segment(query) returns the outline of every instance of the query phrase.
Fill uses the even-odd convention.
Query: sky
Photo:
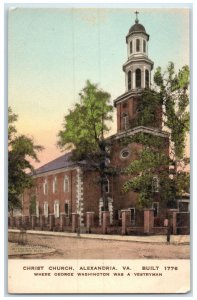
[[[37,167],[63,154],[56,146],[58,133],[62,128],[63,118],[79,99],[79,94],[87,79],[94,83],[111,94],[111,101],[125,92],[125,79],[122,65],[127,61],[127,50],[125,38],[130,28],[135,22],[135,8],[102,8],[77,8],[15,8],[9,10],[8,21],[8,104],[18,116],[17,128],[19,133],[33,137],[36,144],[44,145],[45,149],[39,156],[40,163],[34,165]],[[190,34],[189,29],[189,9],[169,9],[165,8],[159,9],[147,9],[139,8],[139,22],[144,25],[146,32],[150,35],[149,46],[149,58],[154,61],[154,71],[159,66],[165,69],[169,61],[173,61],[177,70],[190,62],[189,51]],[[114,120],[111,133],[116,133],[116,116],[114,112]]]

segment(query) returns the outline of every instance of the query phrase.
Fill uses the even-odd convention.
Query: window
[[[39,215],[39,202],[36,202],[36,216],[38,219]]]
[[[148,88],[149,88],[149,71],[147,70],[145,70],[145,87]]]
[[[130,43],[130,55],[133,51],[132,40]]]
[[[154,210],[154,217],[157,217],[159,213],[159,203],[157,202],[153,202],[152,207]]]
[[[126,130],[128,129],[128,117],[127,113],[124,113],[123,116],[123,129]]]
[[[69,204],[66,202],[64,205],[64,210],[67,217],[69,214]]]
[[[43,192],[45,196],[48,192],[48,184],[46,178],[43,184]]]
[[[123,149],[120,154],[121,158],[127,158],[129,155],[130,154],[128,149]]]
[[[131,217],[130,221],[131,219],[131,225],[135,225],[135,208],[129,208],[130,212],[130,219]]]
[[[139,52],[140,50],[140,39],[136,39],[136,52]]]
[[[135,74],[136,72],[136,88],[141,88],[141,70],[140,69],[136,69]]]
[[[128,90],[131,90],[131,71],[129,71],[128,74]]]
[[[143,40],[143,52],[146,53],[146,42],[147,41]]]
[[[55,218],[59,218],[59,201],[56,200],[54,203],[54,214]]]
[[[159,179],[157,175],[155,175],[154,177],[153,175],[152,184],[152,191],[155,192],[159,192]]]
[[[57,177],[55,177],[53,181],[53,193],[56,193],[57,191]]]
[[[69,181],[68,176],[65,176],[64,179],[64,192],[68,192],[69,190]]]
[[[178,200],[178,208],[180,212],[189,212],[189,200]]]
[[[44,204],[44,216],[47,217],[48,217],[48,202],[45,201]]]
[[[105,193],[109,193],[109,182],[108,178],[105,178],[103,182],[103,189]]]

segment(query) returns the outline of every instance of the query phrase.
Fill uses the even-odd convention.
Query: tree
[[[189,159],[186,155],[185,151],[186,145],[186,138],[189,131],[190,120],[188,106],[189,108],[189,67],[186,65],[179,70],[177,74],[175,72],[175,67],[173,62],[170,62],[168,65],[167,71],[162,73],[161,68],[157,68],[154,76],[154,80],[164,107],[164,124],[168,129],[170,133],[170,147],[171,169],[172,177],[174,181],[175,189],[175,197],[181,197],[183,193],[189,191],[189,181],[190,177],[187,171],[185,171],[189,163]]]
[[[21,208],[22,203],[21,202],[21,196],[25,189],[33,186],[33,182],[32,177],[27,173],[33,172],[34,169],[30,161],[32,159],[38,162],[37,153],[43,149],[43,147],[39,145],[35,145],[33,139],[24,135],[17,135],[17,131],[14,123],[17,121],[18,116],[12,112],[12,110],[9,106],[8,113],[8,172],[8,208],[11,214],[15,208]]]
[[[86,165],[98,171],[100,176],[101,190],[102,196],[104,203],[104,209],[108,210],[107,200],[104,187],[107,169],[107,150],[106,146],[105,135],[110,129],[108,124],[112,119],[112,115],[113,107],[110,103],[110,94],[98,88],[97,85],[87,81],[85,86],[79,95],[80,97],[80,103],[76,103],[73,109],[64,117],[63,130],[59,131],[58,138],[58,146],[64,150],[72,150],[72,160],[77,161],[86,160]]]
[[[169,171],[168,168],[169,162],[169,158],[165,150],[168,146],[168,141],[160,137],[153,136],[147,133],[139,133],[127,140],[127,143],[136,143],[141,145],[141,149],[136,154],[136,159],[130,163],[130,165],[123,171],[130,177],[125,183],[123,187],[123,191],[127,192],[131,190],[138,193],[137,204],[137,208],[148,208],[152,207],[153,202],[160,188],[163,191],[160,195],[162,202],[167,202],[171,200],[170,193]]]
[[[158,185],[161,199],[166,205],[171,207],[175,205],[177,196],[178,198],[185,192],[189,192],[189,174],[184,170],[189,161],[185,154],[185,150],[186,136],[189,130],[189,114],[188,109],[189,99],[188,95],[189,79],[189,70],[188,66],[184,66],[176,75],[174,65],[171,61],[169,64],[166,72],[162,73],[160,66],[154,74],[154,80],[156,87],[154,90],[145,89],[138,104],[138,116],[136,125],[149,126],[157,121],[156,113],[159,107],[163,106],[164,125],[170,136],[170,156],[165,150],[167,147],[165,139],[160,138],[146,134],[138,134],[127,142],[137,142],[143,146],[138,155],[137,159],[131,163],[129,167],[125,170],[130,178],[124,185],[123,190],[126,191],[132,190],[138,192],[138,207],[151,207],[155,194],[154,183],[154,179],[158,177]]]

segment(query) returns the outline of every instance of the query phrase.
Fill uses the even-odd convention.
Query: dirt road
[[[190,252],[190,245],[178,245],[154,243],[129,242],[127,241],[113,241],[94,239],[78,238],[47,236],[32,235],[28,240],[28,244],[34,245],[45,246],[56,249],[56,251],[52,253],[41,254],[35,255],[22,255],[21,258],[25,258],[60,259],[148,259],[146,258],[155,259],[188,259]],[[12,258],[19,258],[19,256],[12,256]]]

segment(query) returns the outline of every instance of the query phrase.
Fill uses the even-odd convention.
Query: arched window
[[[147,69],[145,72],[145,87],[148,88],[149,88],[149,72]]]
[[[135,76],[136,74],[136,88],[141,88],[141,70],[140,69],[136,69],[135,74],[136,72]]]
[[[129,71],[128,74],[128,90],[131,90],[131,71]]]
[[[54,203],[54,214],[55,218],[59,218],[59,202],[57,199]]]
[[[69,203],[67,200],[64,204],[64,211],[66,216],[69,216]]]
[[[43,184],[43,192],[45,196],[48,192],[48,184],[46,178]]]
[[[133,48],[132,41],[130,43],[130,54],[133,52]]]
[[[146,42],[147,41],[143,40],[143,52],[146,53]]]
[[[64,192],[68,192],[69,190],[69,181],[68,176],[65,175],[64,180]]]
[[[36,202],[36,215],[38,219],[39,216],[39,202]]]
[[[44,216],[47,217],[48,217],[48,202],[45,201],[44,204]]]
[[[57,177],[55,177],[53,181],[53,193],[56,193],[58,188],[57,185]]]
[[[139,52],[140,50],[140,39],[136,39],[136,52]]]
[[[122,120],[123,123],[122,126],[123,129],[126,130],[128,129],[128,114],[127,113],[123,113]]]

